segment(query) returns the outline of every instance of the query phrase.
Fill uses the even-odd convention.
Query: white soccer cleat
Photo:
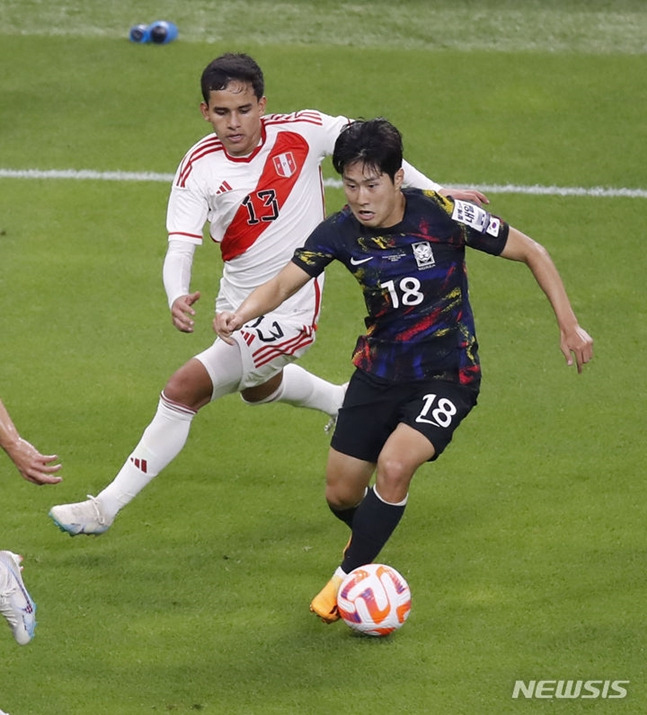
[[[9,551],[0,551],[0,611],[7,621],[12,630],[16,642],[20,645],[25,645],[33,639],[36,623],[35,616],[36,606],[26,589],[21,574],[21,565],[22,557]]]
[[[105,515],[97,499],[88,494],[88,500],[82,502],[53,506],[49,512],[50,517],[60,529],[72,536],[80,534],[91,535],[100,535],[109,529],[115,519]]]

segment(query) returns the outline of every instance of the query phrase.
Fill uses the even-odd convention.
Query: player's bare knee
[[[415,470],[409,462],[396,456],[389,456],[387,457],[380,457],[378,464],[376,482],[377,489],[381,497],[388,501],[401,494],[406,494],[412,477]]]
[[[190,369],[185,365],[174,373],[167,382],[163,391],[166,399],[194,410],[198,410],[211,400],[213,386],[209,377],[205,370]]]
[[[163,391],[165,396],[170,400],[181,403],[186,403],[188,394],[190,382],[182,375],[181,371],[176,371],[168,380]]]
[[[363,497],[364,493],[364,488],[357,490],[341,483],[333,485],[327,485],[325,494],[326,500],[330,508],[337,511],[351,508],[357,505]]]

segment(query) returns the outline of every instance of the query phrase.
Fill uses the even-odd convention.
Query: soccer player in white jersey
[[[208,222],[210,238],[220,244],[224,265],[216,306],[217,311],[234,311],[252,290],[277,274],[325,215],[321,161],[332,153],[338,133],[352,121],[343,116],[333,117],[314,110],[265,115],[264,77],[260,68],[249,55],[228,53],[210,62],[201,77],[202,96],[201,112],[214,131],[189,149],[176,172],[168,204],[167,223],[169,242],[163,269],[163,279],[174,327],[183,332],[192,333],[199,291],[191,292],[190,281],[194,250],[203,240],[203,228]],[[277,310],[246,326],[237,335],[233,347],[218,339],[208,348],[188,361],[171,376],[162,392],[156,414],[114,480],[96,496],[82,502],[53,506],[49,515],[60,528],[71,535],[103,533],[111,526],[117,513],[178,455],[187,440],[192,419],[201,407],[224,395],[238,391],[246,403],[257,404],[279,401],[320,410],[334,419],[342,402],[346,386],[332,384],[293,364],[314,342],[324,281],[316,278]],[[443,189],[406,163],[404,183],[420,188]],[[481,203],[488,200],[475,190],[452,190],[452,195]]]

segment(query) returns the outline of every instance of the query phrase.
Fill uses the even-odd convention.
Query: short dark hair
[[[357,162],[386,174],[393,180],[397,171],[402,167],[403,155],[403,148],[402,137],[398,129],[386,119],[382,118],[368,120],[356,121],[344,128],[336,140],[332,160],[335,170],[342,176],[345,167]]]
[[[238,81],[252,85],[255,96],[260,100],[264,94],[264,79],[262,70],[255,60],[245,53],[225,53],[212,61],[204,70],[201,77],[201,88],[204,101],[208,103],[211,90],[216,91],[225,89],[233,81]]]

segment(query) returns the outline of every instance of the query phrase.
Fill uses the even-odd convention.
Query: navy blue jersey
[[[365,319],[366,333],[358,338],[352,360],[355,366],[372,375],[393,382],[439,377],[479,390],[480,368],[472,309],[469,302],[465,260],[465,246],[496,255],[500,254],[506,243],[509,227],[504,221],[470,202],[448,199],[432,191],[404,189],[406,204],[403,220],[395,226],[376,229],[363,226],[347,206],[321,223],[311,234],[302,248],[296,250],[292,261],[313,277],[319,275],[332,260],[340,260],[355,277],[362,289],[368,313]]]

